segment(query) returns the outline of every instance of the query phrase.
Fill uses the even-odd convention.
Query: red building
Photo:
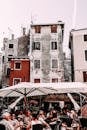
[[[10,87],[11,86],[16,84],[20,82],[30,82],[30,62],[29,58],[17,58],[19,59],[15,58],[11,60],[10,64],[10,68],[9,83]]]

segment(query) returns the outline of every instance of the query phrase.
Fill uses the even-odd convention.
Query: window
[[[54,78],[53,77],[52,82],[56,83],[54,82],[58,82],[58,78]]]
[[[35,25],[35,33],[41,33],[41,26],[37,25],[36,27]]]
[[[51,42],[51,48],[52,50],[56,50],[57,48],[57,42]]]
[[[21,64],[22,63],[19,62],[15,63],[15,69],[21,69]]]
[[[87,62],[87,50],[85,50],[85,59]]]
[[[12,58],[10,57],[9,56],[8,61],[11,61]]]
[[[39,69],[40,67],[40,60],[34,60],[34,67],[35,69]]]
[[[54,59],[52,61],[52,68],[58,68],[58,60]]]
[[[11,61],[13,55],[8,55],[8,61]]]
[[[87,82],[87,72],[83,72],[83,81],[86,82]]]
[[[4,61],[5,57],[3,55],[2,57],[2,61],[4,64]]]
[[[11,76],[10,75],[10,68],[7,68],[7,77]]]
[[[87,41],[87,35],[84,35],[84,41]]]
[[[21,82],[21,78],[14,78],[13,81],[14,85],[15,85]]]
[[[33,45],[33,50],[40,50],[40,42],[34,42]]]
[[[9,48],[13,48],[13,44],[9,44]]]
[[[7,56],[12,57],[14,55],[9,55]]]
[[[51,33],[57,33],[57,25],[52,25],[51,28]]]
[[[40,79],[34,79],[34,83],[40,83]]]

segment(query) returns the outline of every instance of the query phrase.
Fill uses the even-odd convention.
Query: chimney
[[[14,34],[12,34],[11,37],[12,40],[14,40]]]
[[[5,37],[4,39],[3,37],[3,42],[7,42],[8,40],[9,39]]]
[[[27,35],[24,33],[26,33],[26,29],[27,28],[23,27],[23,35]]]

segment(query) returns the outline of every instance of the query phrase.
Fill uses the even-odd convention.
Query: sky
[[[4,37],[6,37],[10,38],[12,33],[16,34],[15,35],[15,38],[22,35],[22,27],[26,27],[28,31],[31,21],[32,19],[33,23],[54,23],[61,20],[62,21],[65,23],[64,44],[63,42],[64,51],[69,53],[68,49],[68,45],[69,33],[71,29],[87,28],[87,13],[86,15],[87,9],[87,0],[0,0],[0,49],[3,45],[3,43],[2,42]]]

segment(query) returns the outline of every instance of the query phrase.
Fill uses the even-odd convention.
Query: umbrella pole
[[[27,100],[25,95],[24,97],[24,109],[28,108],[27,107]]]
[[[27,110],[27,97],[25,96],[27,96],[26,92],[26,88],[23,90],[25,91],[24,98],[24,109]]]
[[[40,105],[39,103],[40,107],[41,109],[41,102],[42,96],[40,94]]]

